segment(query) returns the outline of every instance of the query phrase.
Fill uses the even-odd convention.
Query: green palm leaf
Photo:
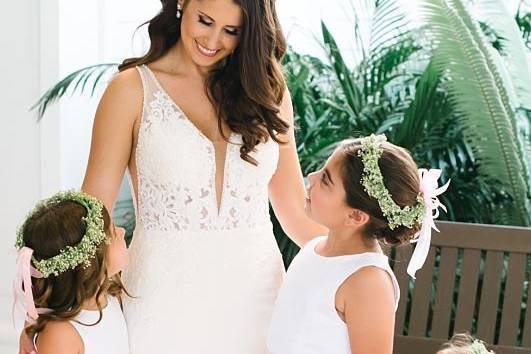
[[[446,102],[440,99],[440,74],[434,67],[431,61],[418,80],[416,86],[414,99],[405,112],[402,123],[394,136],[393,142],[399,145],[410,149],[417,145],[427,129],[428,122],[446,118],[449,114],[445,110]]]
[[[504,51],[510,55],[514,55],[525,63],[519,64],[509,62],[507,66],[502,61],[498,52],[488,45],[476,21],[474,21],[465,7],[461,0],[449,0],[461,17],[474,37],[479,48],[482,51],[487,64],[495,80],[499,94],[505,110],[509,118],[516,140],[518,151],[518,156],[522,157],[522,163],[524,175],[528,190],[531,190],[531,174],[529,157],[526,156],[531,148],[530,144],[526,138],[525,133],[520,127],[528,119],[520,109],[526,109],[524,101],[529,101],[529,95],[526,91],[531,92],[531,78],[529,75],[526,53],[520,53],[516,48],[517,42],[512,44],[512,40],[519,41],[519,36],[513,34],[506,45]],[[497,16],[509,15],[503,11],[503,4],[499,4],[500,6],[496,13]],[[504,34],[511,36],[509,29],[504,29],[498,25],[495,29],[503,31]],[[518,99],[516,98],[518,90],[523,90]],[[514,82],[523,84],[523,86],[515,86]],[[516,81],[513,80],[520,75],[523,75]],[[488,11],[491,6],[487,6],[484,10]],[[514,25],[513,20],[508,21]],[[486,2],[481,5],[488,5]],[[507,67],[514,69],[507,70]]]
[[[531,69],[529,63],[527,50],[519,29],[517,24],[507,10],[504,1],[498,0],[479,0],[478,7],[485,16],[485,20],[489,26],[499,36],[505,39],[503,42],[502,58],[507,62],[507,67],[514,86],[514,91],[517,98],[517,105],[527,109],[531,109]]]
[[[38,119],[41,119],[49,106],[57,101],[71,90],[70,94],[73,94],[77,92],[84,93],[88,87],[89,80],[92,80],[92,85],[90,93],[91,97],[93,95],[98,84],[101,80],[104,74],[111,70],[115,71],[118,65],[114,63],[109,63],[105,64],[99,64],[86,67],[78,70],[68,75],[62,79],[56,84],[45,92],[31,108],[32,110],[37,108]]]
[[[523,13],[521,8],[523,3],[520,3],[515,19],[519,28],[521,32],[522,37],[527,48],[531,50],[531,12]]]
[[[409,34],[408,28],[409,22],[402,9],[403,7],[400,1],[392,0],[375,0],[375,6],[374,13],[372,16],[370,42],[370,53],[373,53],[381,48],[390,46],[401,40],[404,34],[407,35]]]
[[[444,74],[445,84],[455,111],[463,128],[463,132],[479,163],[478,170],[484,176],[496,177],[513,200],[513,210],[506,210],[509,221],[516,225],[531,225],[530,191],[526,181],[525,166],[526,157],[519,147],[518,139],[514,129],[514,122],[504,103],[503,90],[501,93],[499,75],[495,70],[488,52],[484,50],[484,42],[477,29],[470,25],[471,17],[459,0],[450,0],[452,7],[442,0],[422,0],[422,10],[427,20],[427,28],[438,46],[433,57],[433,66]]]
[[[337,44],[334,38],[323,21],[321,21],[323,40],[328,50],[329,58],[337,76],[347,103],[355,116],[359,115],[363,107],[364,102],[362,93],[359,88],[350,70],[347,66],[344,60]]]
[[[403,70],[399,72],[398,68],[411,59],[412,55],[421,50],[421,47],[415,44],[413,40],[408,36],[403,35],[395,44],[389,45],[381,48],[377,48],[373,50],[367,60],[361,63],[358,69],[361,73],[361,85],[364,96],[369,97],[383,91],[389,83],[403,75],[406,81],[411,75],[410,71]]]

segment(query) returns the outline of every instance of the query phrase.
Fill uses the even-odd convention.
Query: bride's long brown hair
[[[241,8],[243,21],[239,44],[232,54],[210,72],[206,88],[207,94],[217,113],[220,132],[223,134],[221,127],[224,121],[233,132],[241,134],[243,141],[240,151],[241,159],[256,165],[258,162],[250,154],[259,143],[267,141],[270,137],[278,143],[277,134],[287,132],[290,125],[279,117],[279,107],[285,92],[285,83],[282,73],[281,62],[286,50],[286,43],[276,13],[274,0],[232,0]],[[180,38],[180,20],[176,18],[177,0],[161,0],[162,8],[154,18],[147,22],[151,45],[147,54],[142,57],[126,59],[119,67],[120,71],[139,65],[151,63],[166,53]],[[190,0],[183,0],[185,9]]]

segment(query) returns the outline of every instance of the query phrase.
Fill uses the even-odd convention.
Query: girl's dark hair
[[[342,166],[342,176],[346,197],[346,201],[349,206],[363,211],[369,215],[370,219],[364,230],[366,237],[372,237],[393,245],[409,242],[420,229],[419,223],[412,228],[399,226],[391,230],[381,210],[377,200],[368,195],[361,183],[363,164],[358,152],[361,148],[361,139],[343,141],[340,148],[344,155],[344,162]],[[420,180],[418,174],[418,167],[407,150],[387,142],[382,143],[383,153],[377,162],[383,177],[385,186],[391,195],[396,204],[402,207],[415,204],[420,190]]]
[[[256,165],[258,162],[250,154],[259,143],[267,141],[270,137],[275,141],[281,143],[276,134],[288,132],[289,124],[279,117],[279,107],[285,92],[285,84],[280,63],[286,51],[286,43],[275,11],[275,0],[232,0],[241,8],[243,20],[239,43],[234,52],[209,73],[206,90],[207,94],[217,113],[220,132],[223,134],[221,127],[224,121],[233,132],[241,134],[243,143],[240,149],[241,159]],[[154,18],[147,22],[151,44],[148,53],[142,57],[126,59],[119,67],[120,71],[140,65],[151,63],[165,54],[180,38],[180,19],[176,18],[177,0],[161,0],[162,9]],[[191,0],[184,0],[184,10],[187,5]]]
[[[32,278],[33,292],[34,301],[37,308],[47,308],[53,311],[49,313],[40,314],[35,324],[28,326],[25,332],[32,338],[37,333],[41,332],[48,322],[70,320],[76,317],[80,312],[85,301],[91,299],[96,295],[96,301],[100,316],[97,322],[92,324],[84,324],[90,326],[98,324],[102,317],[102,308],[99,302],[99,295],[107,293],[119,298],[124,290],[118,274],[109,279],[106,265],[107,243],[102,242],[96,252],[96,256],[92,259],[90,267],[79,266],[72,270],[65,271],[57,276],[53,274],[46,278]],[[85,233],[85,224],[82,218],[86,216],[87,212],[84,206],[74,201],[63,201],[43,207],[25,222],[22,230],[24,245],[34,250],[33,256],[38,260],[47,259],[59,254],[61,250],[68,246],[74,246],[80,242]],[[111,224],[109,213],[104,207],[103,214],[105,233],[112,238]]]

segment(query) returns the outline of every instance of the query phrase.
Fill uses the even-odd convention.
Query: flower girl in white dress
[[[385,136],[372,136],[365,138],[346,141],[332,155],[321,170],[311,174],[306,209],[308,215],[329,228],[329,235],[315,238],[304,247],[292,262],[276,303],[268,340],[269,350],[274,354],[391,354],[393,345],[394,315],[399,299],[399,289],[396,279],[380,246],[379,240],[389,244],[401,244],[414,239],[418,243],[407,271],[413,276],[424,262],[430,243],[430,232],[433,225],[432,212],[440,206],[436,196],[444,191],[447,185],[437,190],[437,181],[441,170],[419,170],[407,151],[385,141]]]

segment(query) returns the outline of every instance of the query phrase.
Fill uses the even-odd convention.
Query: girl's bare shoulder
[[[36,344],[39,354],[80,354],[84,351],[82,339],[77,331],[71,323],[67,321],[51,321],[46,324],[43,330],[38,334]]]

